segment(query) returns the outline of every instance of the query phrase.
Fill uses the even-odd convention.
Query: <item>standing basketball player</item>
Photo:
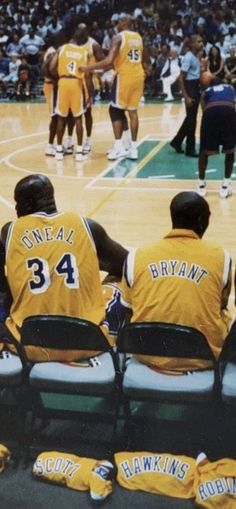
[[[149,58],[143,47],[143,42],[141,36],[136,32],[131,29],[132,23],[132,19],[129,15],[121,14],[118,23],[119,34],[113,36],[110,49],[107,57],[98,63],[81,68],[83,71],[99,69],[107,69],[112,66],[115,68],[116,74],[112,87],[111,94],[111,99],[109,111],[114,133],[115,139],[114,149],[108,153],[108,159],[113,160],[124,157],[135,160],[138,158],[137,141],[139,122],[137,110],[140,99],[143,95],[144,77],[144,69],[149,71]],[[131,149],[126,153],[121,139],[123,131],[124,113],[126,109],[128,112],[130,121],[131,139]]]
[[[232,195],[231,184],[231,178],[235,156],[234,155],[236,143],[236,122],[235,99],[235,91],[232,85],[224,84],[221,79],[216,77],[202,95],[202,103],[204,107],[200,131],[200,152],[198,164],[199,174],[199,179],[197,187],[197,191],[201,196],[205,196],[206,190],[205,174],[208,162],[208,156],[219,153],[219,149],[222,145],[222,150],[225,154],[224,180],[221,185],[219,193],[221,198],[226,198]]]

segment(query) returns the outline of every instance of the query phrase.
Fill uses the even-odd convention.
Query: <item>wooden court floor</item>
[[[179,127],[185,114],[183,103],[153,104],[142,104],[139,110],[140,126],[139,133],[140,155],[138,162],[121,161],[112,163],[107,161],[106,152],[113,144],[113,136],[106,104],[96,104],[93,108],[94,125],[92,139],[92,151],[87,160],[76,164],[73,156],[66,156],[63,162],[58,162],[53,158],[45,157],[44,150],[47,141],[49,120],[46,105],[42,103],[1,103],[0,144],[0,225],[15,218],[13,191],[18,180],[31,173],[44,173],[50,177],[55,188],[58,209],[76,211],[101,223],[112,237],[128,247],[136,247],[145,242],[149,242],[159,238],[168,232],[171,227],[169,211],[169,204],[174,195],[183,190],[194,190],[196,185],[197,171],[197,160],[173,153],[168,143]],[[223,159],[217,156],[221,167],[216,176],[216,181],[209,172],[207,199],[211,209],[211,221],[204,238],[220,243],[231,253],[235,267],[236,251],[235,231],[236,217],[236,187],[233,181],[234,195],[227,200],[219,199],[218,190],[223,173]],[[163,159],[161,155],[164,150],[169,158],[165,162],[165,171],[162,172]],[[199,113],[197,133],[198,135],[201,112]],[[230,306],[233,310],[233,294]],[[147,171],[152,163],[151,174]],[[184,178],[182,176],[183,165],[185,169]]]

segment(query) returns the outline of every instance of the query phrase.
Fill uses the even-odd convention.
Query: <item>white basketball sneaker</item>
[[[83,154],[84,153],[80,151],[76,151],[75,157],[75,161],[78,162],[82,162],[86,160],[87,159],[87,155]]]
[[[228,183],[222,182],[222,184],[219,192],[220,198],[227,198],[231,196],[232,195],[232,191],[230,183]]]
[[[119,149],[121,150],[116,150],[114,147],[108,154],[107,156],[108,160],[112,161],[115,160],[126,157],[127,152],[126,151],[124,148]]]
[[[199,195],[203,197],[205,196],[207,192],[206,185],[205,181],[199,181],[197,185],[197,189],[196,190]]]
[[[133,160],[137,160],[138,158],[138,152],[137,148],[129,148],[131,149],[127,152],[126,157],[127,158]]]
[[[56,151],[55,158],[57,161],[62,161],[64,157],[63,149],[61,149],[57,147]]]
[[[54,157],[56,153],[56,149],[55,146],[48,144],[46,147],[45,152],[45,156],[50,156]]]

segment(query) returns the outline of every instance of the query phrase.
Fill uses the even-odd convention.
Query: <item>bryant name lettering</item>
[[[175,277],[184,278],[194,282],[195,284],[199,284],[208,274],[208,270],[201,266],[196,264],[185,261],[175,260],[162,260],[157,263],[152,263],[147,266],[150,272],[152,279],[167,277]]]

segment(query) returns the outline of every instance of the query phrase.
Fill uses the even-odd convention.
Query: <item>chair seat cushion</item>
[[[22,373],[23,375],[22,365],[21,361],[17,355],[14,355],[8,352],[2,352],[0,359],[0,385],[4,385],[11,386],[18,385],[22,380]]]
[[[200,403],[209,399],[212,394],[214,383],[214,370],[197,371],[181,375],[169,375],[160,373],[139,362],[132,357],[128,362],[123,381],[123,390],[125,394],[133,398],[142,399],[146,398],[161,401],[186,402],[191,402],[195,401]]]
[[[37,363],[31,368],[29,379],[31,385],[40,389],[50,391],[50,390],[54,391],[83,394],[90,394],[94,391],[95,394],[109,394],[114,387],[115,381],[115,372],[112,359],[109,353],[105,353],[98,356],[98,365],[81,367],[75,364],[69,364],[57,362],[49,362]]]
[[[224,402],[236,405],[236,364],[232,363],[228,363],[225,369],[222,382],[222,389],[221,393],[222,399]]]

